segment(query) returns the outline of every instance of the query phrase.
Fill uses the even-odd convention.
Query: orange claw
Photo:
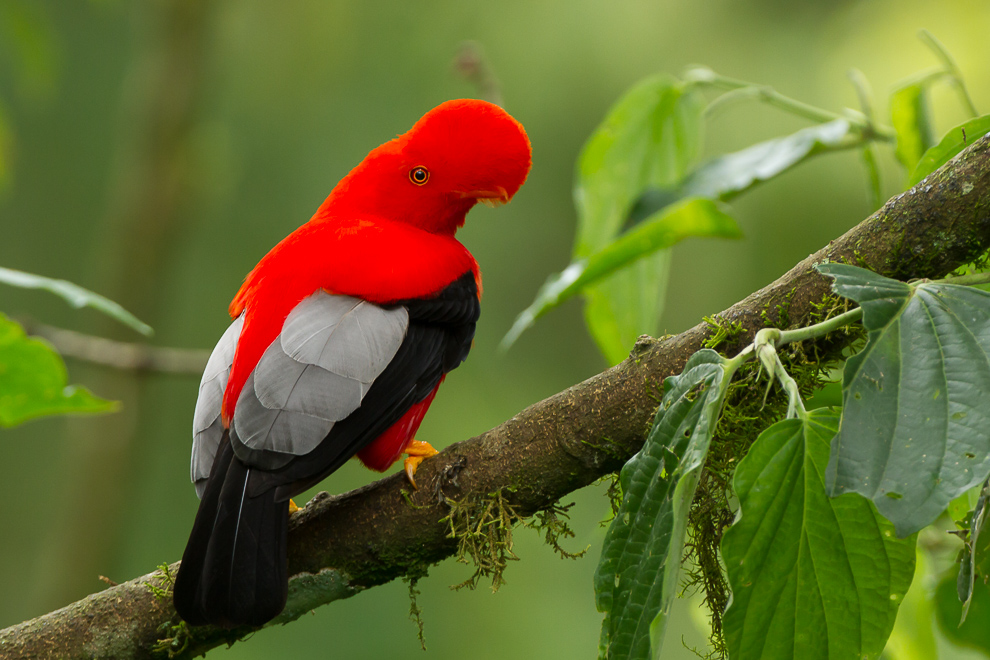
[[[427,458],[434,456],[439,452],[428,443],[414,440],[409,443],[404,452],[408,456],[404,461],[404,466],[405,472],[410,483],[414,489],[418,490],[414,475],[420,463]]]

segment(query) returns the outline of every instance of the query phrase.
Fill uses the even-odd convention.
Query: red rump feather
[[[402,418],[383,433],[372,443],[358,452],[357,456],[365,466],[376,471],[383,472],[399,459],[410,442],[414,437],[443,380],[443,378],[426,398],[411,407]]]

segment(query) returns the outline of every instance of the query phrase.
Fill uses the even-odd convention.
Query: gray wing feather
[[[202,496],[223,432],[223,426],[220,418],[222,401],[244,319],[242,314],[231,323],[216,345],[208,361],[200,384],[193,422],[193,440],[190,471],[191,479],[195,485],[198,497]]]
[[[284,353],[279,342],[273,342],[259,362],[255,372],[255,395],[264,407],[304,413],[331,421],[341,421],[359,406],[363,397],[362,382],[331,372],[316,365],[299,362]]]
[[[306,299],[289,314],[281,335],[281,344],[283,351],[297,361],[317,365],[331,372],[366,383],[372,382],[394,356],[402,342],[408,325],[408,311],[403,307],[387,309],[353,297],[331,295],[321,291]]]
[[[322,440],[333,426],[334,421],[296,411],[280,408],[269,408],[262,403],[257,396],[251,395],[257,388],[257,382],[253,373],[245,384],[244,390],[237,403],[233,422],[235,435],[239,442],[250,450],[261,450],[291,455],[300,455],[310,452]],[[246,454],[242,457],[240,451],[234,451],[241,459],[251,461],[252,454]],[[252,455],[255,460],[260,457]],[[258,467],[274,468],[260,465]]]
[[[293,457],[309,453],[327,436],[336,421],[343,420],[357,409],[372,383],[393,358],[401,345],[408,327],[408,311],[403,307],[387,309],[359,299],[318,291],[298,304],[287,317],[280,335],[265,351],[239,397],[233,420],[234,453],[247,464],[275,470]]]

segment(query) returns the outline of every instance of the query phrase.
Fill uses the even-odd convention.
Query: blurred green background
[[[984,1],[686,0],[551,3],[538,0],[491,2],[203,2],[183,0],[73,2],[0,0],[0,144],[6,144],[8,171],[0,188],[0,265],[73,281],[117,300],[156,328],[155,345],[209,349],[229,322],[225,309],[244,275],[269,248],[310,216],[334,184],[373,147],[407,129],[424,111],[449,98],[479,95],[478,88],[455,73],[453,63],[462,41],[476,40],[498,79],[506,109],[525,125],[533,142],[534,164],[529,181],[508,208],[474,210],[459,237],[477,257],[485,276],[484,312],[471,359],[447,381],[419,435],[438,447],[479,434],[531,404],[606,367],[584,329],[579,302],[572,302],[546,316],[504,356],[495,346],[547,276],[568,263],[575,219],[571,196],[574,163],[583,142],[621,92],[646,75],[699,63],[835,111],[857,103],[845,71],[858,66],[873,83],[882,117],[888,92],[897,81],[937,62],[915,37],[919,27],[931,30],[956,56],[979,110],[990,109],[990,4]],[[97,575],[123,582],[180,556],[198,503],[188,478],[190,423],[199,377],[128,374],[69,360],[70,380],[123,403],[121,413],[82,419],[47,419],[0,432],[0,628],[36,616],[105,587]],[[595,656],[601,616],[595,611],[591,583],[609,509],[601,486],[574,495],[572,550],[591,546],[588,556],[575,562],[559,560],[533,533],[521,530],[506,585],[498,593],[450,591],[470,570],[448,561],[420,583],[429,658],[575,658]],[[733,242],[688,242],[676,248],[663,332],[679,332],[762,286],[873,211],[858,153],[825,156],[742,197],[733,208],[747,238]],[[289,626],[261,632],[217,657],[422,658],[404,584],[397,582],[327,606]],[[753,103],[714,116],[705,129],[708,153],[734,149],[802,127],[801,121]],[[126,341],[140,339],[89,310],[75,311],[48,294],[2,288],[0,311]],[[696,602],[683,600],[669,630],[665,658],[695,657],[685,648],[704,646]],[[950,90],[940,86],[934,96],[937,135],[966,118]],[[351,463],[322,486],[341,493],[376,476]],[[900,191],[903,182],[890,153],[884,150],[884,197]]]

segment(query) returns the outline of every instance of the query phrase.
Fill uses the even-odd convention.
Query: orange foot
[[[297,505],[295,503],[291,498],[289,501],[289,507],[288,505],[289,513],[290,515],[294,513],[299,510],[301,508]]]
[[[414,475],[420,463],[425,459],[439,453],[429,443],[412,440],[403,452],[408,455],[404,462],[404,468],[408,479],[413,488],[418,490]]]

